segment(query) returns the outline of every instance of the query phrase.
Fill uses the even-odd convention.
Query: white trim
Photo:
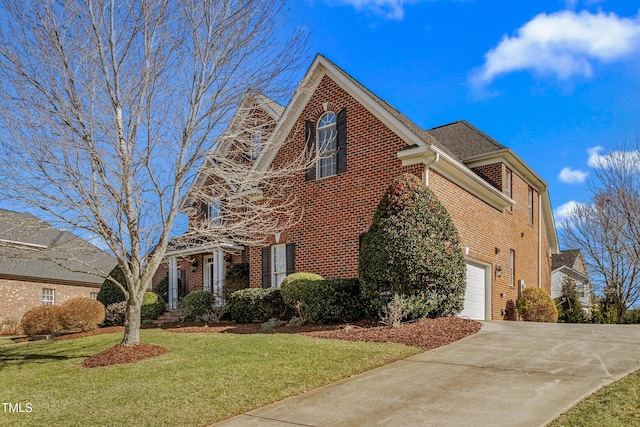
[[[279,288],[282,281],[280,279],[280,283],[276,280],[278,275],[282,275],[286,276],[287,266],[287,256],[286,243],[281,244],[273,245],[271,247],[271,288]],[[277,249],[282,249],[284,257],[284,270],[276,271],[276,253],[275,253]]]
[[[178,296],[178,274],[177,257],[171,257],[168,261],[168,283],[169,281],[168,290],[168,304],[170,309],[177,308]]]
[[[239,245],[223,244],[211,244],[205,245],[196,246],[178,250],[168,251],[165,254],[165,258],[181,256],[182,257],[202,253],[211,253],[217,249],[232,250],[245,250],[244,246]]]
[[[37,244],[18,241],[9,240],[5,239],[0,239],[1,244],[2,243],[7,243],[13,245],[24,246],[32,248],[43,249],[49,248],[47,247],[49,246]]]

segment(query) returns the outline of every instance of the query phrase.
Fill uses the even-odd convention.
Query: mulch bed
[[[168,352],[167,348],[145,343],[141,343],[131,346],[117,345],[95,355],[89,357],[82,362],[81,366],[89,368],[119,364],[131,363],[137,361],[161,355]]]

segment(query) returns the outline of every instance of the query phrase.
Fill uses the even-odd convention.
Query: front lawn
[[[636,371],[618,381],[608,385],[582,401],[566,413],[562,415],[553,422],[549,427],[576,427],[580,426],[589,427],[594,426],[623,427],[640,425],[640,371]]]
[[[77,366],[83,359],[119,343],[123,334],[111,334],[60,341],[42,341],[0,346],[0,401],[15,405],[0,412],[0,425],[54,425],[79,426],[96,425],[177,426],[204,425],[294,395],[417,353],[423,350],[398,344],[353,342],[323,339],[297,335],[274,334],[258,335],[173,333],[155,329],[142,331],[142,341],[168,348],[170,353],[136,363],[88,369]],[[17,412],[17,403],[23,412]]]

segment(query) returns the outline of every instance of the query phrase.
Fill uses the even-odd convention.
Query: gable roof
[[[21,213],[0,209],[0,277],[9,279],[89,286],[100,286],[104,280],[99,274],[108,274],[117,263],[112,256],[73,234],[69,232],[59,230],[34,216],[28,213]]]
[[[466,121],[462,120],[434,128],[426,132],[438,141],[452,153],[458,160],[463,161],[476,156],[481,155],[498,152],[507,148]]]
[[[552,271],[565,266],[573,268],[578,257],[581,253],[581,249],[571,249],[562,251],[558,254],[552,254]]]

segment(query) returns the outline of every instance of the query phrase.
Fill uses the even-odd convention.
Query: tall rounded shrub
[[[558,319],[558,312],[554,302],[546,291],[540,288],[525,288],[522,292],[521,296],[516,300],[516,308],[523,320],[527,321],[556,323]]]
[[[379,204],[369,230],[363,237],[359,257],[359,271],[363,295],[380,308],[395,294],[408,295],[419,295],[433,303],[434,310],[429,314],[434,317],[455,315],[463,309],[466,280],[466,270],[457,230],[448,212],[431,191],[419,178],[411,174],[404,174],[394,180]]]
[[[97,300],[101,302],[106,307],[112,304],[127,300],[121,289],[109,279],[105,279],[97,296]],[[110,276],[117,281],[127,290],[127,286],[125,276],[119,266],[117,266],[110,272]]]
[[[84,297],[77,297],[65,301],[60,307],[60,317],[63,328],[67,330],[74,330],[87,331],[96,329],[98,325],[104,322],[105,316],[105,306],[99,301]]]
[[[154,292],[145,292],[141,308],[141,321],[144,322],[154,320],[158,318],[161,314],[165,312],[166,308],[165,302],[161,295]]]

